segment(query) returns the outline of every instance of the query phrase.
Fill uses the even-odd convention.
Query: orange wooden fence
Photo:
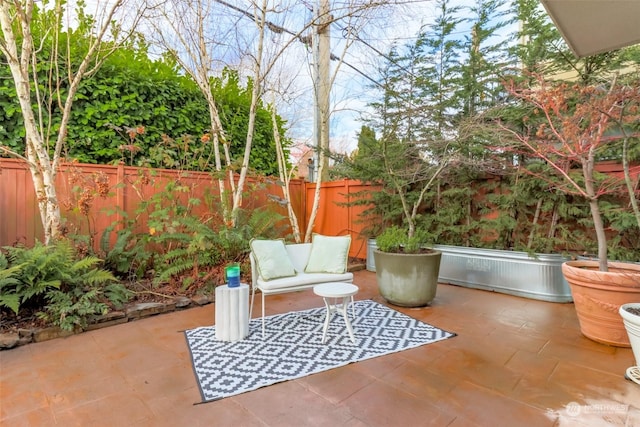
[[[177,182],[187,190],[179,195],[185,204],[191,197],[212,201],[214,205],[220,201],[217,181],[210,174],[202,172],[181,172],[169,170],[145,169],[120,165],[100,165],[67,163],[62,165],[56,179],[59,201],[67,230],[74,234],[90,236],[96,249],[104,230],[124,217],[133,218],[142,201],[150,199],[152,195],[163,190],[170,182]],[[44,237],[35,193],[29,169],[23,161],[11,159],[0,159],[0,246],[12,245],[19,242],[29,246]],[[362,225],[358,223],[358,214],[364,208],[339,206],[336,202],[345,201],[347,193],[365,188],[355,181],[340,181],[321,184],[321,204],[313,231],[321,234],[332,235],[351,233],[353,240],[350,256],[366,258],[366,239],[361,235]],[[286,216],[286,209],[271,200],[273,196],[283,197],[281,187],[275,183],[260,184],[251,178],[246,187],[247,193],[242,207],[249,209],[270,204],[275,210]],[[303,232],[310,216],[315,186],[298,179],[291,182],[291,201]],[[204,203],[194,209],[194,214],[210,214],[211,204]],[[144,231],[146,227],[146,217],[140,215],[137,219],[138,231]],[[104,197],[99,194],[102,187],[109,191]],[[82,212],[83,206],[90,206],[89,211]]]
[[[190,197],[216,202],[220,200],[217,182],[209,173],[143,169],[135,167],[68,163],[62,166],[56,182],[62,213],[69,232],[92,237],[94,248],[98,249],[100,239],[105,229],[125,216],[132,218],[143,200],[149,200],[153,194],[163,190],[170,182],[178,182],[188,190],[179,195],[185,204]],[[0,246],[12,245],[19,242],[32,246],[36,239],[42,239],[43,233],[30,172],[23,161],[8,159],[0,159]],[[348,201],[348,195],[369,190],[375,192],[378,188],[362,184],[356,181],[344,180],[321,184],[321,204],[314,225],[313,232],[328,235],[343,235],[349,233],[352,237],[350,256],[365,259],[366,255],[366,236],[361,232],[366,225],[359,216],[365,208],[361,206],[348,207],[340,204]],[[282,197],[281,187],[273,182],[262,186],[255,180],[249,180],[243,206],[246,210],[271,204],[276,211],[286,216],[286,209],[271,200],[273,196]],[[293,179],[291,183],[292,204],[298,218],[301,231],[305,232],[313,204],[315,184]],[[618,177],[622,177],[622,166],[614,162],[602,162],[597,165],[598,170]],[[220,210],[205,202],[193,210],[195,214],[209,215]],[[634,164],[631,168],[632,177],[636,183],[640,177],[640,165]],[[146,231],[146,217],[137,217],[138,231]],[[89,202],[91,207],[87,215],[81,212],[83,202]],[[101,186],[108,189],[107,197],[100,197],[97,193]],[[89,190],[83,194],[82,189]]]
[[[341,205],[348,201],[349,195],[355,193],[378,188],[357,181],[349,180],[321,183],[321,201],[314,224],[314,232],[331,236],[350,234],[352,238],[352,242],[349,255],[356,258],[366,259],[367,237],[361,233],[367,224],[363,224],[360,214],[365,210],[365,206],[347,206]],[[309,220],[315,192],[315,184],[306,184],[306,219]]]

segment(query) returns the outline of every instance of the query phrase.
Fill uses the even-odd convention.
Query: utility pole
[[[315,74],[314,79],[315,104],[314,113],[314,141],[316,148],[316,162],[319,172],[316,177],[321,179],[326,177],[328,170],[328,158],[325,154],[329,147],[329,133],[330,127],[329,123],[330,77],[330,25],[331,21],[329,0],[318,0],[319,2],[315,9],[315,30],[313,34],[313,43],[314,65]]]
[[[328,172],[329,158],[325,154],[329,148],[330,122],[329,118],[330,86],[330,63],[332,55],[330,49],[330,25],[333,18],[330,14],[330,0],[318,0],[318,4],[314,4],[314,11],[312,39],[314,99],[314,125],[313,132],[314,156],[313,167],[310,162],[309,167],[314,169],[311,175],[315,177],[314,182],[319,179],[326,179]],[[277,33],[284,32],[294,36],[305,43],[300,35],[271,22],[267,22],[267,28]],[[249,19],[253,20],[252,14],[223,0],[214,0],[215,2],[238,12]],[[363,74],[367,78],[371,78]]]

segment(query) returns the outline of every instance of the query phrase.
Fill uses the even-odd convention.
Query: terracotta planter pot
[[[595,341],[605,344],[622,347],[630,347],[630,342],[622,320],[619,314],[620,306],[626,303],[640,301],[640,265],[628,263],[610,262],[608,272],[598,271],[598,261],[579,260],[566,262],[562,266],[563,274],[571,289],[577,314],[579,320],[581,331],[585,336]]]

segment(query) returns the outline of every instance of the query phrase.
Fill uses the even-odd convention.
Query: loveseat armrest
[[[257,283],[259,273],[257,269],[257,264],[253,253],[252,250],[249,254],[250,263],[251,271],[251,283],[252,289],[256,289]]]

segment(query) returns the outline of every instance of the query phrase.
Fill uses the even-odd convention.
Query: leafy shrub
[[[154,279],[155,284],[167,283],[173,279],[181,282],[183,291],[192,284],[209,280],[215,277],[220,282],[224,279],[218,274],[222,266],[231,263],[246,263],[248,254],[250,250],[249,243],[252,238],[260,234],[257,229],[262,229],[262,237],[269,229],[272,234],[277,229],[276,224],[282,217],[273,211],[255,209],[245,223],[241,223],[243,214],[239,216],[240,220],[235,228],[223,227],[217,230],[209,223],[204,223],[193,217],[182,217],[173,221],[174,231],[159,236],[154,242],[173,249],[156,257],[154,267],[156,275]]]
[[[16,276],[18,276],[21,266],[19,265],[8,268],[8,261],[2,252],[0,252],[0,307],[6,307],[17,313],[19,309],[21,297],[20,293],[15,291],[16,287],[20,285],[20,283]]]
[[[116,241],[112,248],[109,248],[109,239],[115,228],[115,224],[106,229],[102,235],[101,244],[101,249],[104,254],[105,264],[105,268],[116,274],[117,276],[127,280],[138,280],[144,278],[152,268],[154,253],[147,248],[150,240],[149,234],[135,234],[130,227],[116,232]]]
[[[394,225],[387,228],[377,237],[376,242],[378,249],[383,252],[402,253],[418,253],[425,248],[425,246],[429,240],[428,234],[422,230],[417,230],[413,236],[409,237],[406,230]]]
[[[122,284],[118,283],[110,272],[87,265],[80,268],[75,272],[79,273],[78,279],[64,285],[64,289],[50,291],[47,296],[48,304],[44,312],[39,313],[39,317],[51,322],[65,330],[71,330],[76,326],[85,327],[89,318],[96,315],[104,315],[108,313],[110,306],[120,308],[129,300],[131,293]]]
[[[224,283],[223,267],[230,263],[240,263],[244,272],[248,271],[249,241],[255,237],[278,237],[282,235],[282,216],[267,208],[240,210],[236,213],[236,227],[231,228],[224,225],[214,213],[221,211],[209,201],[191,197],[190,187],[173,182],[141,204],[132,219],[121,213],[125,220],[108,228],[102,237],[101,247],[105,255],[106,266],[118,276],[131,280],[149,279],[156,288],[163,285],[179,286],[181,292],[193,292],[206,285]],[[114,246],[110,247],[111,235],[118,226]],[[145,229],[141,230],[139,218],[148,218]],[[202,214],[202,209],[195,210],[204,203],[207,207]]]

